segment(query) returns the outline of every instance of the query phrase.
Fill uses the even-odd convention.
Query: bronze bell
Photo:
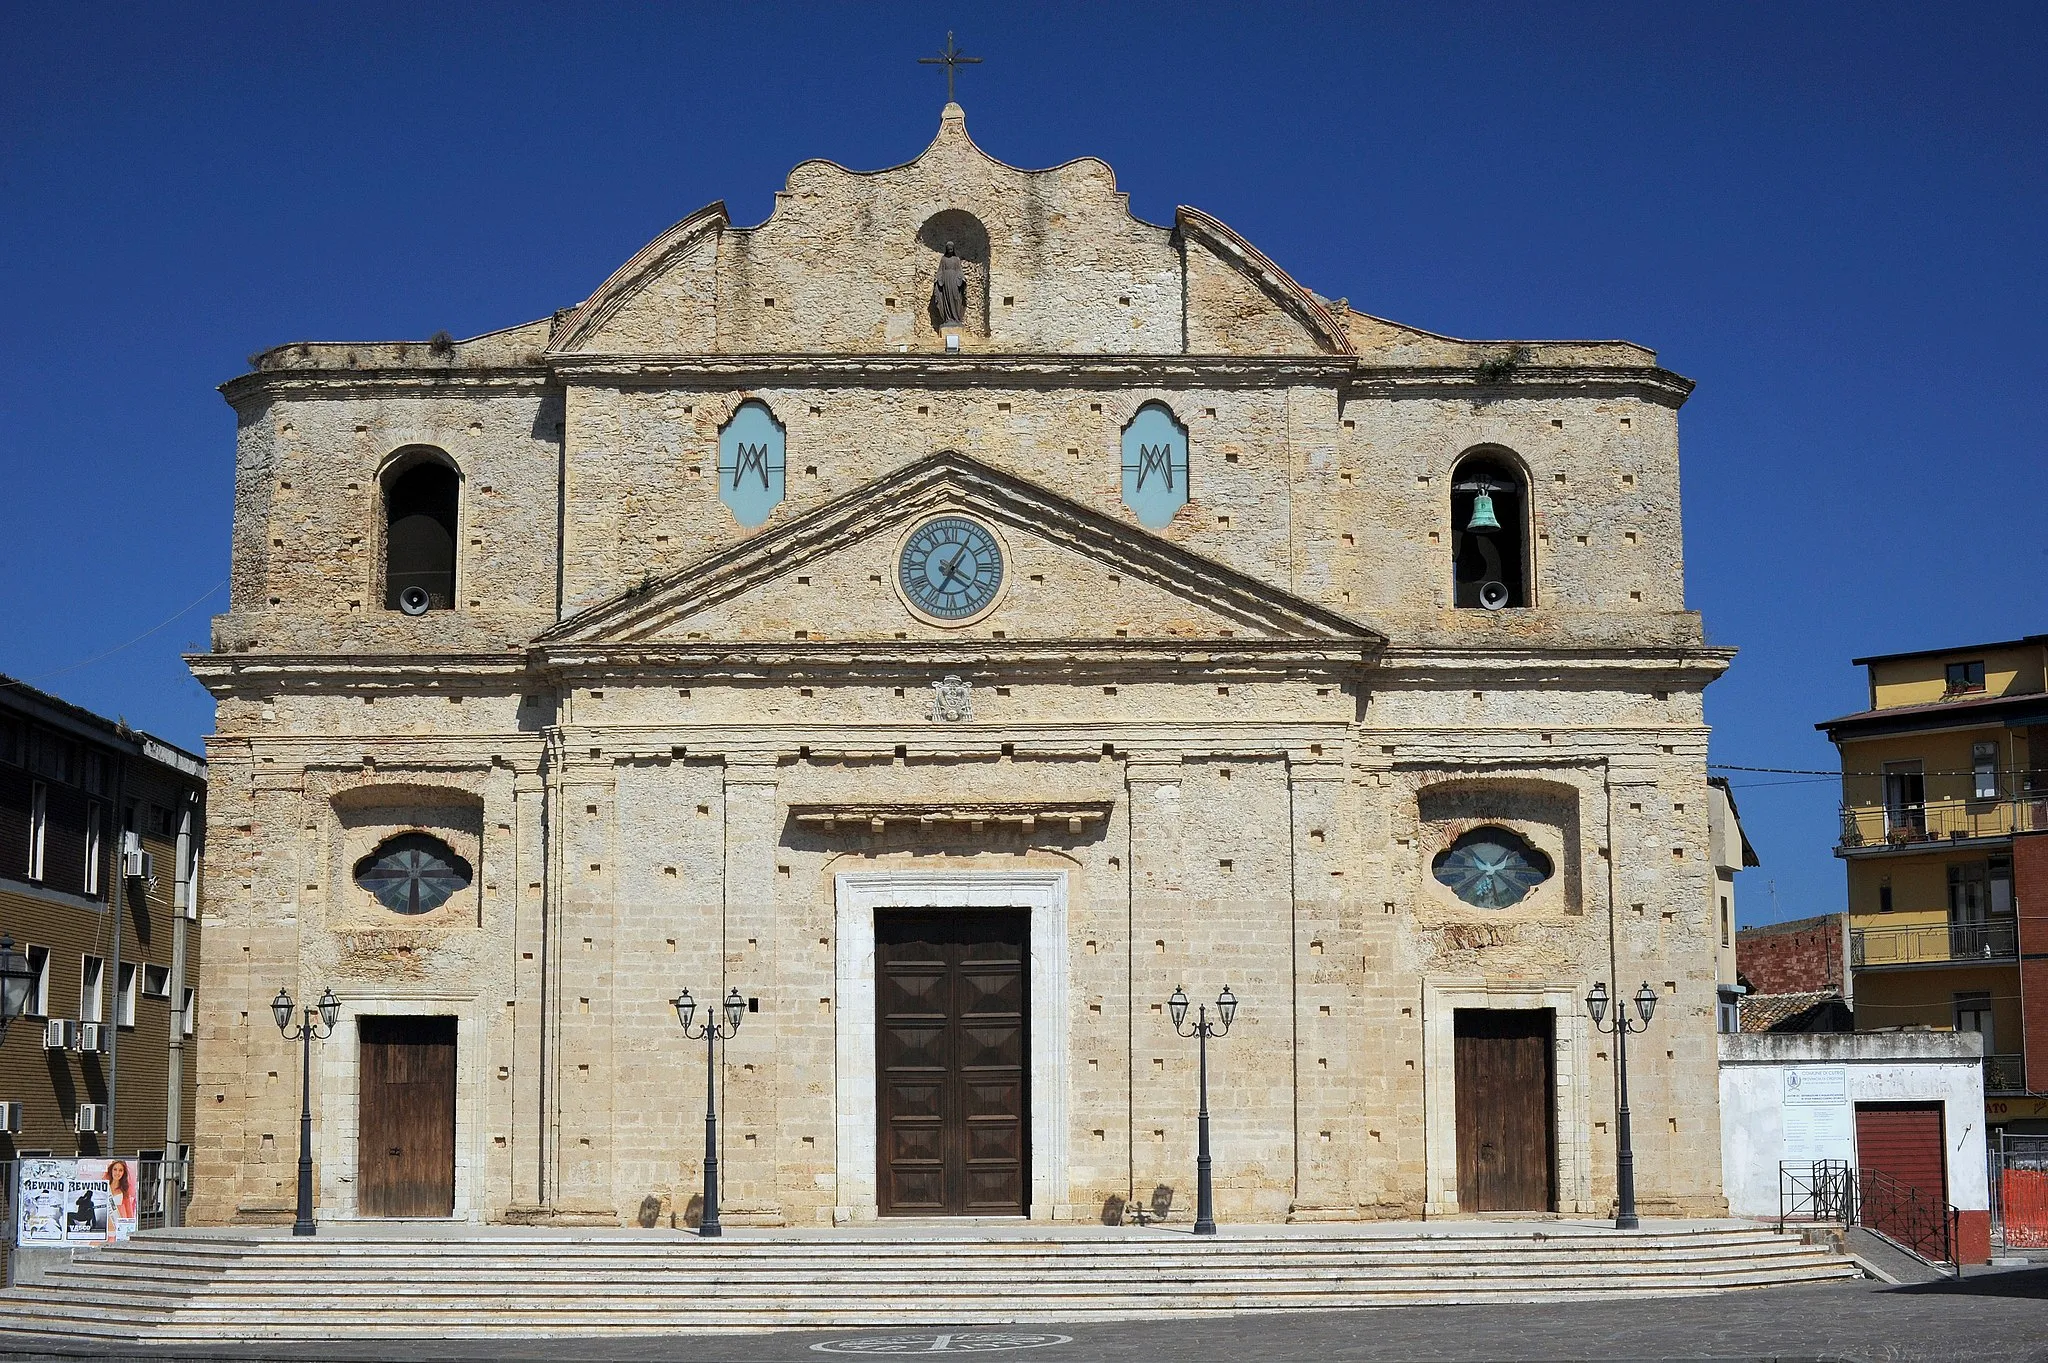
[[[1502,528],[1496,515],[1492,498],[1490,492],[1482,488],[1475,493],[1470,520],[1465,528],[1468,532],[1497,531]]]

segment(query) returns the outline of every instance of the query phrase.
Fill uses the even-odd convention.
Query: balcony
[[[2027,1090],[2024,1056],[2020,1054],[1988,1055],[1984,1057],[1984,1087],[1987,1095],[2002,1095],[2025,1094]]]
[[[1858,969],[1883,967],[2017,961],[2017,937],[2015,920],[2007,918],[1979,922],[1940,924],[1912,927],[1851,929],[1851,964]]]
[[[1841,829],[1838,853],[1845,856],[1895,850],[1931,850],[1932,845],[2009,837],[2016,832],[2048,829],[2048,793],[2038,792],[1984,799],[1961,798],[1920,800],[1911,802],[1845,804],[1840,807]]]

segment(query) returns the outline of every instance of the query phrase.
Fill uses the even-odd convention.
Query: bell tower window
[[[395,462],[384,483],[385,608],[414,616],[454,607],[461,475],[439,450],[423,449],[408,452]]]
[[[1527,559],[1529,540],[1527,482],[1517,465],[1503,454],[1483,452],[1467,455],[1456,467],[1451,482],[1451,510],[1454,606],[1497,611],[1530,605]]]

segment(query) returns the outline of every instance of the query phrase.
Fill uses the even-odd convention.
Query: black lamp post
[[[26,1013],[35,977],[26,957],[16,949],[11,935],[0,934],[0,1037],[4,1037],[8,1024]]]
[[[1597,1032],[1615,1035],[1618,1082],[1617,1137],[1617,1190],[1618,1202],[1615,1229],[1632,1230],[1639,1226],[1636,1210],[1627,1069],[1627,1037],[1633,1032],[1646,1031],[1658,999],[1646,980],[1633,998],[1641,1023],[1632,1022],[1625,1006],[1616,1008],[1612,1025],[1602,1026],[1610,998],[1604,982],[1595,982],[1585,1001]]]
[[[294,1001],[288,991],[282,988],[272,1004],[274,1019],[285,1041],[298,1040],[302,1042],[302,1107],[300,1119],[296,1215],[292,1231],[295,1236],[316,1235],[317,1228],[313,1218],[310,1094],[310,1046],[313,1039],[325,1040],[332,1035],[338,1017],[339,1003],[331,989],[325,989],[316,1006],[305,1008],[299,1025],[294,1029],[291,1024],[296,1011]]]
[[[724,1000],[725,1025],[721,1027],[716,1011],[708,1011],[701,1027],[692,1029],[692,1020],[697,1005],[686,987],[672,1003],[687,1039],[704,1039],[707,1044],[706,1110],[703,1209],[699,1230],[700,1237],[722,1237],[719,1208],[715,1078],[716,1074],[715,1043],[720,1040],[729,1040],[736,1034],[746,1011],[746,1003],[735,986]]]
[[[1199,1038],[1198,1177],[1196,1219],[1193,1230],[1196,1235],[1214,1235],[1216,1231],[1213,1207],[1212,1171],[1207,1080],[1206,1046],[1210,1037],[1226,1035],[1234,1019],[1238,1001],[1226,984],[1217,1000],[1219,1023],[1211,1024],[1207,1018],[1206,1004],[1197,1008],[1197,1020],[1191,1029],[1185,1026],[1190,1000],[1179,986],[1167,1002],[1172,1023],[1179,1036]]]

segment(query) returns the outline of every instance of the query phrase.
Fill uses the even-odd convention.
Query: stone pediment
[[[960,352],[1053,355],[1112,354],[1349,355],[1351,336],[1327,307],[1238,235],[1207,214],[1183,206],[1170,227],[1137,219],[1108,165],[1090,156],[1038,171],[1009,166],[973,143],[958,105],[947,105],[935,141],[912,162],[861,173],[821,159],[794,168],[767,219],[754,227],[735,227],[720,202],[697,211],[654,240],[554,327],[549,357],[948,353],[932,298],[935,270],[950,242],[964,265],[964,298],[951,338]]]
[[[1380,633],[1355,620],[965,456],[946,451],[905,467],[809,513],[562,621],[535,640],[543,654],[561,656],[613,649],[640,653],[734,648],[812,653],[851,646],[968,647],[980,652],[1017,652],[1052,646],[1117,651],[1256,653],[1301,646],[1323,657],[1360,659],[1386,642]],[[962,515],[993,530],[1003,547],[1003,584],[995,606],[971,624],[949,628],[916,615],[897,590],[896,569],[905,537],[935,515]]]

